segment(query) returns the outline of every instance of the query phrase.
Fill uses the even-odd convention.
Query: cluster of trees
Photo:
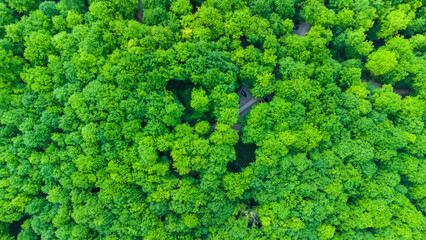
[[[0,0],[0,239],[357,239],[426,239],[426,57],[426,9],[421,0],[378,1],[374,0],[149,0],[68,0],[52,1],[30,0]],[[256,105],[244,119],[238,120],[239,97],[235,92],[244,83],[256,99],[274,93],[272,101]],[[239,161],[234,148],[240,138],[246,144],[256,144],[255,157],[249,165],[236,170],[229,165]],[[305,38],[291,34],[294,23],[306,22],[312,25]],[[394,88],[409,88],[412,94],[403,98],[394,92]],[[140,3],[143,13],[142,23],[134,19]],[[385,85],[379,90],[367,83],[370,79]],[[231,128],[236,122],[243,125],[241,133]],[[217,122],[214,133],[209,129]]]

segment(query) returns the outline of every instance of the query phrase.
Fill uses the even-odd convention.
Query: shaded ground
[[[236,92],[239,97],[240,103],[239,107],[241,108],[243,106],[251,100],[254,99],[254,98],[249,91],[249,90],[246,86],[242,86],[241,88],[236,91]],[[243,90],[247,95],[247,97],[244,97],[241,93]]]
[[[238,92],[236,92],[239,97],[239,102],[240,100],[239,107],[239,120],[241,120],[251,109],[252,105],[253,105],[259,102],[259,101],[252,96],[247,87],[243,86],[241,88],[236,91]],[[232,128],[232,129],[240,131],[241,127],[241,124],[235,124]],[[215,131],[214,130],[217,124],[213,123],[211,126],[211,131]],[[246,97],[241,94],[242,90],[243,91],[245,92],[247,96]]]
[[[232,162],[229,162],[227,166],[228,170],[232,172],[241,172],[243,168],[249,166],[250,162],[254,162],[255,160],[255,151],[257,147],[255,144],[244,144],[240,137],[240,139],[236,145],[234,146],[236,154],[236,160]]]
[[[137,10],[135,17],[138,22],[143,23],[143,11],[141,7],[142,3],[142,0],[139,0],[138,8],[138,12]]]
[[[292,33],[292,34],[296,34],[296,35],[304,37],[308,31],[309,31],[311,26],[305,22],[302,23],[296,24],[294,25],[298,27],[298,29],[297,30],[293,30]]]
[[[240,117],[238,118],[242,118],[247,112],[248,109],[251,109],[251,106],[258,101],[257,100],[257,99],[252,98],[251,100],[244,105],[242,106],[240,106],[239,111]],[[243,116],[241,116],[242,114]]]
[[[407,89],[397,88],[393,87],[393,92],[402,96],[403,97],[410,95],[410,94],[412,91],[413,90]],[[380,83],[376,81],[372,80],[360,79],[364,82],[366,82],[372,86],[378,88],[382,88],[383,84]]]
[[[26,216],[21,219],[21,220],[13,222],[10,226],[9,224],[9,231],[10,235],[16,238],[16,240],[19,233],[20,233],[22,229],[22,224],[30,217]]]

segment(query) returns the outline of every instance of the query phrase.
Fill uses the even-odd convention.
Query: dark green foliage
[[[322,239],[425,239],[426,223],[426,114],[425,9],[421,1],[284,0],[149,0],[87,0],[36,1],[0,0],[0,239]],[[258,101],[239,115],[239,108],[251,99],[253,95]],[[242,96],[240,88],[244,83],[248,97]],[[306,29],[303,24],[293,31],[293,26],[302,22],[309,24]]]
[[[44,14],[49,17],[51,17],[59,14],[59,12],[56,8],[56,3],[52,1],[46,1],[42,3],[41,3],[39,7],[39,10]]]

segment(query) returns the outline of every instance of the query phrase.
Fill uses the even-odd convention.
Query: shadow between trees
[[[252,143],[244,144],[241,139],[241,136],[239,140],[237,143],[234,147],[236,155],[236,160],[228,163],[227,167],[228,171],[236,173],[237,172],[241,172],[246,167],[250,165],[250,163],[255,161],[255,151],[258,147],[256,145]]]

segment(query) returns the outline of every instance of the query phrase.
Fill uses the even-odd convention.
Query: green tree
[[[254,83],[254,87],[251,92],[253,96],[260,99],[264,96],[268,95],[273,92],[274,89],[273,84],[274,79],[274,75],[265,71],[257,75],[256,82]]]
[[[56,8],[56,3],[52,1],[44,1],[46,2],[42,2],[39,6],[39,10],[45,15],[50,18],[54,16],[59,14],[59,12]]]
[[[249,189],[249,185],[253,176],[253,169],[250,167],[246,167],[243,172],[239,173],[228,173],[230,174],[224,176],[223,180],[223,184],[225,189],[227,192],[227,197],[233,201],[236,197],[241,198],[245,190]]]
[[[383,85],[382,89],[378,90],[374,96],[373,94],[373,106],[378,110],[384,113],[388,113],[395,114],[402,109],[402,101],[400,100],[400,96],[395,93],[393,93],[393,89],[391,85]]]
[[[24,56],[26,59],[35,65],[43,65],[47,63],[48,57],[49,54],[54,53],[55,49],[53,45],[51,40],[52,36],[48,34],[39,33],[37,32],[33,32],[30,36],[26,38]]]
[[[170,9],[178,16],[180,17],[186,15],[190,13],[193,7],[192,6],[189,0],[178,0],[173,2]]]
[[[204,90],[200,88],[201,89],[193,89],[191,96],[191,107],[195,109],[197,111],[204,112],[209,110],[209,99]]]
[[[377,34],[379,38],[383,38],[387,39],[387,38],[391,37],[399,31],[402,30],[406,29],[410,21],[414,18],[415,14],[414,13],[409,10],[411,10],[409,5],[407,4],[401,4],[400,6],[399,4],[397,9],[391,11],[385,15],[382,16],[381,21],[381,26],[380,30]]]
[[[37,8],[37,7],[41,1],[42,0],[26,0],[20,1],[10,0],[6,0],[10,7],[14,9],[18,12],[20,13],[29,12],[29,11],[34,9]]]
[[[366,68],[370,70],[373,74],[378,75],[382,75],[388,73],[394,69],[398,63],[397,61],[396,54],[390,51],[382,49],[377,50],[379,51],[374,52],[368,56],[368,60],[366,64]]]
[[[8,87],[12,85],[12,86],[20,82],[19,77],[19,73],[21,72],[24,61],[21,57],[17,56],[14,55],[12,51],[1,48],[0,49],[0,76],[1,82],[0,89],[3,89]]]

